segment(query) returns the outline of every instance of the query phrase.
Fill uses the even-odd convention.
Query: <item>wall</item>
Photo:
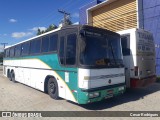
[[[99,27],[113,31],[119,31],[132,28],[136,28],[137,26],[137,7],[136,0],[118,0],[111,3],[97,9],[92,11],[91,14],[92,14],[92,18],[93,26]]]
[[[99,0],[94,0],[94,1],[90,3],[85,5],[86,6],[82,6],[79,10],[79,16],[80,20],[79,23],[83,25],[83,24],[87,24],[87,15],[86,11],[87,9],[100,3],[102,2]]]
[[[160,76],[160,0],[143,0],[143,5],[144,21],[144,29],[151,31],[153,33],[155,41],[156,53],[156,62],[157,66],[156,67],[157,75]]]

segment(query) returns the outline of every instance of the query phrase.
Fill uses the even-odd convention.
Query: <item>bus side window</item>
[[[58,39],[58,34],[54,34],[50,36],[50,42],[49,47],[49,51],[57,51],[57,47]]]
[[[18,44],[15,48],[15,56],[18,57],[21,55],[21,43],[19,46]]]
[[[21,48],[22,50],[21,54],[22,56],[27,55],[29,54],[30,42],[26,42],[24,43],[23,43]]]
[[[42,39],[42,44],[41,51],[42,53],[47,52],[48,52],[49,48],[49,36],[44,36]]]
[[[76,34],[71,34],[67,36],[67,40],[66,53],[66,64],[69,65],[75,65],[76,61]]]
[[[4,50],[4,57],[6,58],[7,57],[6,50]]]
[[[60,40],[59,54],[61,64],[64,65],[64,37],[61,37]]]
[[[36,54],[40,53],[40,51],[41,39],[36,39],[31,41],[30,50],[30,54]]]
[[[15,51],[14,47],[11,47],[10,50],[10,57],[14,57],[15,55]]]
[[[129,56],[130,54],[130,49],[128,44],[129,42],[129,36],[122,36],[121,39],[122,50],[123,56]]]
[[[6,57],[7,57],[11,56],[9,55],[10,53],[10,49],[6,49]]]

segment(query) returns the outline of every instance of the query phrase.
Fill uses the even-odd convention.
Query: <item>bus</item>
[[[14,82],[16,81],[44,92],[49,94],[51,98],[55,99],[62,98],[80,104],[85,104],[103,100],[112,97],[125,93],[125,77],[124,70],[123,59],[120,41],[120,35],[116,33],[106,30],[98,28],[85,25],[71,25],[56,29],[38,36],[34,37],[11,46],[5,49],[4,68],[4,75]]]
[[[121,40],[123,56],[124,63],[125,67],[126,83],[128,88],[137,88],[146,87],[156,81],[156,69],[155,46],[153,36],[150,32],[143,29],[132,28],[134,29],[130,29],[118,32],[121,36]]]

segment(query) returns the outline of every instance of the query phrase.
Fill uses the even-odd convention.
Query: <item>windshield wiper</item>
[[[113,50],[112,42],[110,45],[111,45],[111,51],[113,58],[114,61],[117,66],[117,62],[116,62]]]

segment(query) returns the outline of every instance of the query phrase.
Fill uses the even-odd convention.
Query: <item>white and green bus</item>
[[[122,94],[125,90],[125,78],[123,60],[119,34],[106,30],[89,26],[72,25],[57,29],[21,42],[11,46],[5,49],[4,68],[4,75],[14,82],[16,81],[32,87],[39,90],[49,94],[51,98],[56,99],[60,97],[80,104],[85,104],[98,101],[115,96]]]

